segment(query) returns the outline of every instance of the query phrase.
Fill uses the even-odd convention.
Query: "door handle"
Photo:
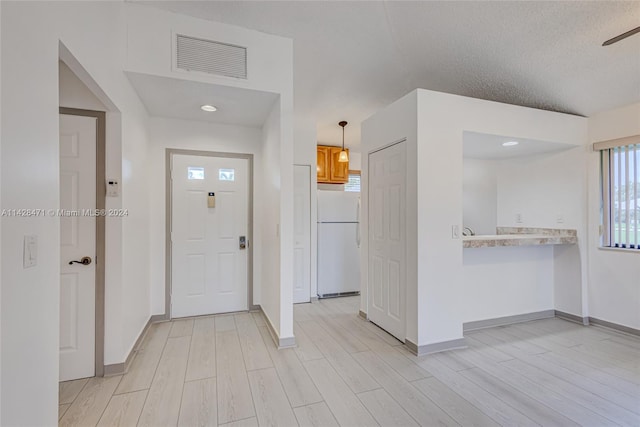
[[[247,242],[246,240],[246,236],[239,236],[239,248],[240,250],[244,250],[246,247]]]
[[[89,265],[93,262],[92,261],[91,257],[85,256],[86,257],[82,257],[81,260],[74,260],[69,262],[69,265],[76,263],[84,265]]]
[[[362,199],[358,198],[357,209],[357,215],[356,220],[357,218],[356,238],[357,247],[360,248],[361,241],[361,237],[360,232],[361,234],[360,225],[361,220],[360,218],[361,200]]]

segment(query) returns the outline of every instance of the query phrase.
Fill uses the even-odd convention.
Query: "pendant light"
[[[338,125],[342,127],[343,134],[342,137],[342,150],[339,155],[338,162],[340,162],[344,163],[349,161],[349,157],[347,152],[344,147],[344,127],[348,124],[346,121],[342,121],[338,123],[340,124]]]

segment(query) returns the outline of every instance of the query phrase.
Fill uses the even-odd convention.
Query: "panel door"
[[[310,209],[311,198],[310,167],[306,165],[296,165],[294,168],[294,269],[293,302],[298,303],[310,302],[311,268],[311,240],[310,236],[311,230],[311,207]]]
[[[247,159],[186,155],[176,155],[172,156],[172,214],[171,235],[172,243],[171,278],[171,318],[248,310],[248,241],[249,183],[249,163]],[[209,193],[214,193],[214,206],[209,205]],[[243,235],[245,239],[244,248],[241,243]]]
[[[406,157],[404,141],[369,155],[369,256],[368,286],[369,304],[369,319],[402,341],[405,341],[406,312],[406,234],[405,230],[406,180]]]
[[[60,305],[59,380],[63,381],[95,376],[95,273],[96,221],[95,216],[83,214],[82,210],[94,210],[96,206],[96,118],[67,115],[60,115],[60,220]],[[89,265],[68,262],[80,259],[85,256],[91,257],[92,261]]]

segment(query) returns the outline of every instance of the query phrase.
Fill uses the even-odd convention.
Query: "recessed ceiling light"
[[[506,147],[518,145],[520,143],[517,141],[509,141],[502,143],[503,144],[501,145]]]
[[[217,111],[217,108],[215,106],[209,105],[203,105],[200,107],[202,111],[209,112],[213,112]]]

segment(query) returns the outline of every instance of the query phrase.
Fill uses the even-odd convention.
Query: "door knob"
[[[80,261],[76,260],[71,261],[70,260],[69,265],[76,263],[84,265],[88,265],[91,264],[92,260],[91,257],[85,256],[86,257],[82,257]]]

